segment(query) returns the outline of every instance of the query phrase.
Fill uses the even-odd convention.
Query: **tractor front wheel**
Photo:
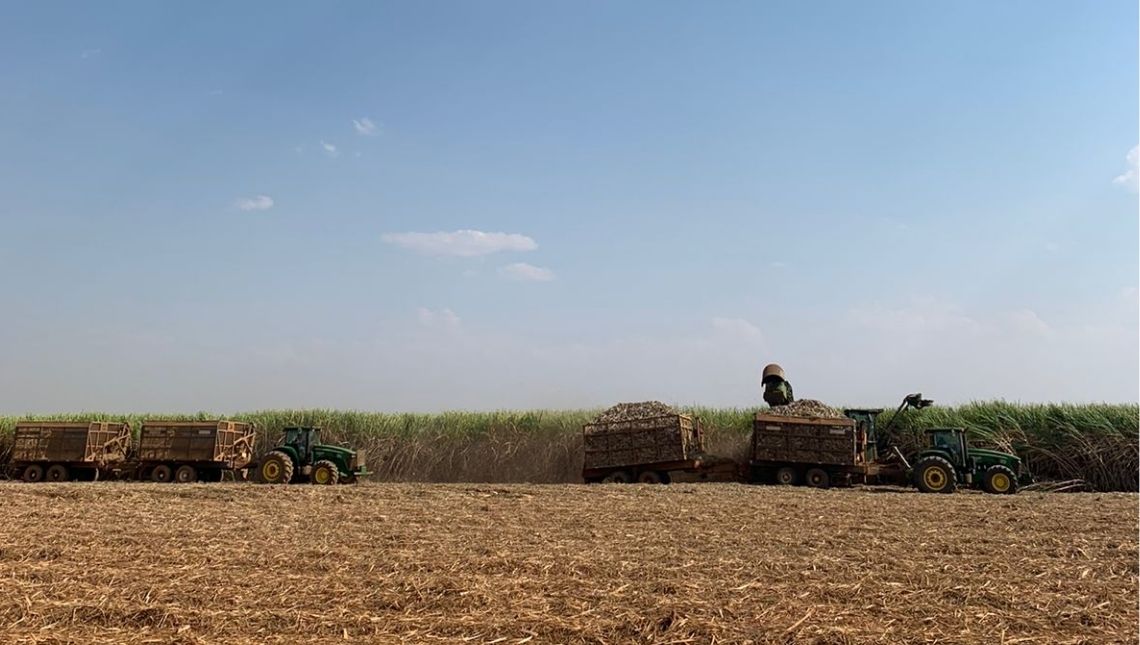
[[[987,469],[984,474],[982,482],[983,488],[987,493],[996,494],[1012,494],[1017,492],[1017,480],[1012,470],[1007,467],[999,465],[994,465]]]
[[[37,464],[33,464],[26,467],[22,475],[23,482],[36,483],[42,481],[44,477],[44,470],[42,466]]]
[[[952,493],[956,490],[957,484],[954,468],[949,462],[940,457],[928,457],[918,462],[915,467],[915,483],[921,492],[928,493]]]
[[[257,469],[258,482],[272,484],[287,484],[292,480],[294,468],[291,458],[285,453],[278,451],[272,451],[266,455]]]
[[[312,470],[310,480],[312,484],[321,485],[336,485],[339,480],[339,470],[334,462],[326,460],[320,460],[315,463]]]

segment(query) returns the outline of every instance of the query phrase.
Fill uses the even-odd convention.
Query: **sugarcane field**
[[[0,476],[0,645],[404,645],[1140,645],[1140,5],[1134,0],[660,2],[301,0],[80,2],[6,2],[0,18]]]
[[[244,484],[9,484],[3,484],[0,531],[0,612],[5,643],[326,643],[330,642],[513,643],[866,643],[893,642],[986,643],[1128,643],[1136,641],[1137,500],[1135,494],[1107,493],[931,496],[891,489],[837,490],[716,484],[606,486],[501,484],[363,484],[351,487],[261,487]]]

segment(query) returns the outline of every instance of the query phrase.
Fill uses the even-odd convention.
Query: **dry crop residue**
[[[0,642],[327,643],[331,642],[612,643],[639,642],[865,643],[934,641],[945,643],[1135,643],[1137,638],[1137,495],[1129,494],[924,495],[890,489],[829,491],[740,485],[606,486],[454,485],[364,485],[349,487],[135,484],[9,485],[0,485],[5,503],[0,509]]]

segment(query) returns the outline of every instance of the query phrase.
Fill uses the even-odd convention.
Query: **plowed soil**
[[[0,484],[0,642],[77,643],[295,643],[299,642],[582,643],[1135,643],[1137,639],[1137,495],[1127,494],[924,495],[890,489],[821,491],[738,485],[621,486],[367,485],[334,488],[114,483],[40,485]]]

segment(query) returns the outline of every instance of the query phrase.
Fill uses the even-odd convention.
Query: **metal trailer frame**
[[[29,482],[47,481],[52,482],[72,481],[76,479],[94,481],[128,459],[131,446],[131,428],[129,423],[108,421],[82,422],[44,422],[24,421],[16,424],[11,455],[8,468],[11,474]]]
[[[251,423],[223,420],[201,421],[170,421],[157,420],[143,422],[134,456],[135,477],[161,483],[171,481],[186,483],[197,481],[221,481],[228,472],[234,479],[252,462],[257,428]]]

